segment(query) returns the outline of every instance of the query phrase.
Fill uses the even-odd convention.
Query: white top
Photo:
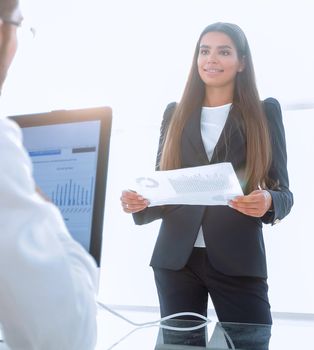
[[[32,176],[31,162],[21,143],[21,132],[13,122],[0,117],[0,226],[0,323],[7,346],[0,347],[13,350],[85,350],[94,349],[96,341],[96,301],[97,269],[94,261],[76,241],[70,236],[59,211],[53,204],[45,201],[35,191],[35,186]]]
[[[201,119],[200,123],[202,139],[207,155],[209,161],[211,160],[214,150],[223,129],[229,113],[232,104],[231,103],[216,107],[203,107],[201,113]],[[205,244],[202,227],[201,226],[199,232],[195,242],[194,247],[205,247]]]

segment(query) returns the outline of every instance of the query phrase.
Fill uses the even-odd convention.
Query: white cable
[[[230,345],[232,350],[236,350],[235,346],[232,340],[229,335],[223,327],[221,325],[222,330]]]
[[[111,309],[101,302],[97,301],[98,306],[103,309],[108,311],[114,315],[133,325],[137,327],[128,333],[110,347],[108,350],[111,350],[126,338],[136,331],[142,328],[146,328],[155,326],[159,326],[159,328],[178,331],[191,331],[203,328],[211,322],[210,319],[200,314],[192,312],[186,312],[176,313],[162,318],[158,320],[144,323],[140,323],[134,322],[128,319],[122,315]],[[192,316],[200,318],[206,321],[197,326],[191,327],[174,327],[161,324],[163,322],[170,319],[177,317],[181,317],[182,316]],[[231,339],[227,333],[223,328],[222,330],[225,335],[229,341],[232,349],[236,349],[235,348]],[[0,343],[4,342],[0,338]]]
[[[138,323],[130,320],[110,308],[101,302],[97,301],[98,306],[103,309],[108,311],[114,315],[135,326],[139,328],[134,329],[108,349],[109,350],[111,349],[134,332],[139,329],[158,325],[160,328],[177,331],[191,331],[203,328],[211,322],[211,320],[203,315],[197,313],[191,312],[186,312],[176,313],[162,318],[158,320],[144,323]],[[200,318],[205,321],[199,325],[191,327],[175,327],[164,325],[161,323],[167,320],[177,317],[181,317],[182,316],[192,316]],[[230,343],[231,349],[235,349],[235,347],[232,340],[228,334],[221,325],[222,331]]]
[[[109,307],[98,301],[99,302],[97,302],[100,307],[101,308],[106,310],[118,317],[135,326],[140,327],[145,327],[159,324],[159,327],[165,329],[179,331],[191,331],[203,328],[204,327],[210,323],[211,321],[210,319],[200,314],[192,312],[186,312],[176,313],[162,318],[154,321],[143,323],[137,323],[130,320],[113,310],[109,308]],[[190,327],[174,327],[162,324],[163,321],[182,316],[192,316],[200,318],[206,322],[204,322],[196,326]]]

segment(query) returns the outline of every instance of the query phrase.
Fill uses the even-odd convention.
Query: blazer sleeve
[[[276,183],[276,187],[268,190],[272,197],[272,210],[267,212],[261,219],[266,224],[270,223],[273,225],[279,222],[289,213],[293,205],[293,195],[289,188],[289,181],[287,167],[287,158],[285,134],[282,117],[281,107],[278,101],[273,98],[269,98],[264,101],[264,108],[268,121],[270,133],[272,149],[272,161],[268,176]]]
[[[162,217],[165,211],[166,211],[175,206],[166,205],[164,206],[156,206],[147,208],[142,211],[132,214],[135,224],[140,225],[149,223]],[[176,102],[172,102],[167,106],[163,115],[162,124],[161,122],[160,132],[159,143],[156,161],[155,169],[159,171],[159,165],[161,157],[164,142],[172,115],[176,106]]]

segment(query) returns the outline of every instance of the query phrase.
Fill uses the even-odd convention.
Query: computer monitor
[[[33,163],[33,174],[37,185],[40,189],[60,210],[70,233],[94,258],[98,266],[100,265],[103,229],[108,161],[112,119],[112,111],[110,107],[100,107],[94,108],[56,111],[24,115],[10,116],[21,127],[23,136],[23,143]]]

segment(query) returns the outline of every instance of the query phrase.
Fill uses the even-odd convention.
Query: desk
[[[96,350],[197,350],[205,349],[220,350],[230,349],[253,350],[291,350],[314,349],[314,321],[308,321],[284,319],[274,319],[273,326],[211,322],[206,328],[198,331],[189,332],[164,331],[157,327],[137,328],[120,319],[106,311],[100,310],[98,316],[98,340]],[[141,323],[153,321],[159,319],[159,314],[154,312],[119,311],[118,312],[130,320]],[[192,326],[200,323],[200,321],[192,321],[172,320],[172,325],[181,326]]]

